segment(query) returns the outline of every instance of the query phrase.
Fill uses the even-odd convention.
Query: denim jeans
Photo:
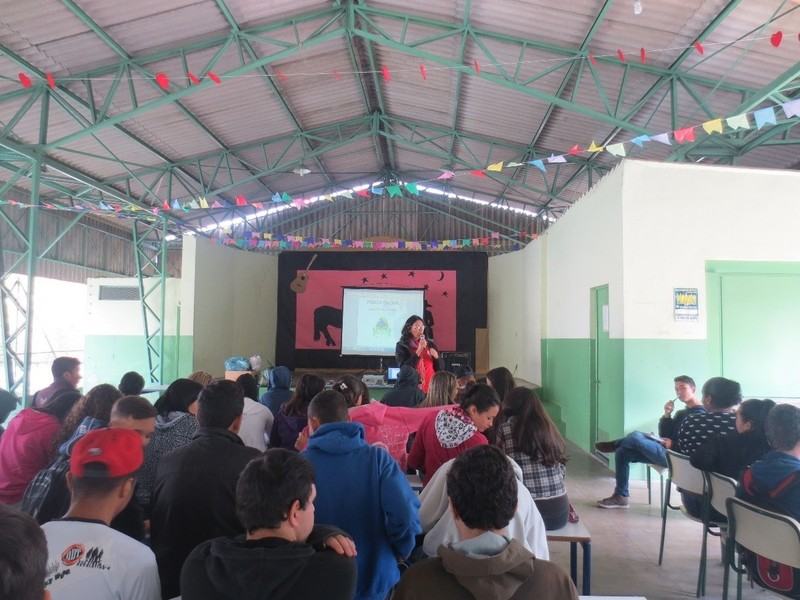
[[[658,441],[651,439],[641,432],[633,432],[621,440],[615,452],[616,472],[616,481],[615,494],[620,496],[627,497],[629,493],[630,463],[651,463],[665,467],[667,466],[666,449]]]

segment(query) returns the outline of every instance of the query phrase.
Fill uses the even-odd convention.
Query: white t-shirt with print
[[[160,584],[155,556],[147,546],[97,521],[74,520],[51,521],[42,526],[48,545],[48,565],[45,585],[54,600],[161,600]]]

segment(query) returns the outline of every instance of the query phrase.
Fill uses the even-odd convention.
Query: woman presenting
[[[406,364],[416,369],[419,374],[421,382],[420,386],[423,392],[427,393],[432,376],[439,368],[439,353],[433,340],[427,339],[424,334],[425,328],[422,318],[416,315],[412,315],[406,321],[401,332],[401,337],[396,346],[395,354],[398,368]]]

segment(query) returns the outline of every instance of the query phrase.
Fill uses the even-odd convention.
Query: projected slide
[[[423,315],[424,309],[424,290],[389,289],[343,288],[342,338],[341,353],[352,355],[373,355],[386,356],[394,354],[395,346],[406,319],[412,314]]]

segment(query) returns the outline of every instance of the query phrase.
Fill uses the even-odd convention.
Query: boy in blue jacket
[[[358,550],[357,558],[358,574],[355,600],[385,600],[400,577],[398,562],[408,557],[415,546],[415,537],[421,530],[418,514],[419,501],[394,459],[384,449],[367,445],[362,424],[349,422],[347,404],[343,395],[333,389],[316,394],[309,407],[309,429],[311,436],[304,454],[314,467],[317,493],[315,507],[317,520],[340,528],[352,536]]]

